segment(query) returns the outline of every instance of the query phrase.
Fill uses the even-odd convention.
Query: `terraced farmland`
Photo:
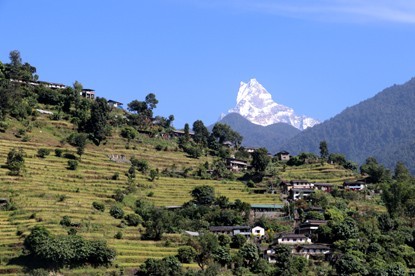
[[[63,216],[69,216],[73,222],[79,225],[76,232],[84,237],[105,239],[117,252],[117,258],[111,268],[94,268],[88,267],[62,272],[81,275],[102,273],[108,271],[123,271],[129,274],[148,258],[159,258],[176,254],[181,234],[166,235],[164,240],[157,242],[140,240],[142,227],[119,227],[120,221],[110,216],[108,211],[116,202],[112,197],[115,190],[127,188],[127,173],[130,164],[111,161],[109,156],[124,156],[127,161],[132,155],[139,159],[147,160],[151,168],[165,169],[174,167],[178,170],[196,168],[207,161],[211,163],[213,157],[203,157],[196,159],[186,157],[184,153],[177,150],[177,144],[171,141],[141,135],[127,147],[125,139],[119,138],[115,129],[112,138],[104,145],[97,147],[92,144],[88,145],[77,170],[68,170],[68,159],[55,156],[54,150],[58,148],[75,154],[75,148],[59,142],[73,130],[73,126],[66,122],[54,122],[40,117],[41,126],[33,128],[28,142],[23,142],[14,135],[21,126],[17,123],[5,133],[0,133],[0,165],[4,165],[9,151],[13,148],[22,148],[26,154],[25,162],[26,172],[23,177],[9,175],[6,166],[0,166],[0,198],[8,198],[17,206],[15,211],[0,211],[0,274],[21,274],[24,268],[12,262],[22,251],[24,238],[34,225],[41,224],[55,234],[66,235],[67,230],[59,224]],[[240,181],[219,181],[161,177],[152,182],[144,175],[137,173],[135,181],[137,191],[126,196],[123,208],[126,214],[133,213],[132,205],[138,197],[153,201],[156,206],[176,206],[190,200],[190,190],[199,185],[210,185],[215,188],[216,196],[225,195],[231,200],[239,199],[249,203],[280,203],[280,194],[256,194]],[[306,179],[313,181],[338,183],[355,177],[352,173],[331,165],[318,164],[296,167],[277,168],[279,176],[284,179]],[[51,154],[45,158],[36,157],[38,148],[47,148],[51,150]],[[101,212],[91,207],[94,201],[104,203],[106,211]],[[118,232],[122,232],[124,238],[118,239],[113,237]],[[119,173],[119,178],[114,180],[113,175]]]
[[[130,149],[126,149],[125,142],[117,138],[112,139],[104,146],[96,147],[89,144],[76,171],[67,170],[67,159],[55,156],[54,149],[60,147],[58,140],[48,139],[46,144],[34,138],[29,142],[22,142],[10,136],[0,137],[0,164],[4,165],[9,149],[16,147],[22,148],[26,154],[25,162],[26,170],[24,177],[10,176],[6,168],[0,168],[0,197],[10,198],[17,207],[16,211],[0,211],[0,274],[22,273],[22,267],[9,264],[10,260],[21,254],[23,240],[33,226],[37,224],[45,225],[53,234],[66,234],[67,230],[59,224],[63,216],[69,216],[74,223],[79,223],[78,234],[88,238],[104,238],[117,252],[117,258],[111,270],[123,270],[127,272],[137,267],[148,257],[160,258],[177,253],[177,237],[166,245],[166,241],[154,242],[140,240],[140,228],[134,227],[118,228],[120,221],[109,216],[108,210],[115,202],[111,197],[116,189],[124,189],[128,183],[125,175],[130,165],[126,163],[115,163],[107,157],[112,154],[124,155],[128,158],[133,155],[148,161],[151,167],[161,169],[171,167],[173,163],[177,168],[188,167],[196,167],[200,164],[212,160],[206,157],[198,160],[187,158],[182,152],[170,151],[155,151],[153,145],[146,143],[135,143]],[[161,177],[153,182],[149,181],[146,176],[137,173],[136,182],[139,187],[136,193],[127,196],[133,203],[136,198],[148,198],[158,206],[179,205],[191,199],[189,193],[195,186],[207,184],[215,187],[216,194],[228,196],[232,200],[239,199],[251,203],[279,203],[278,195],[259,195],[251,193],[242,182],[235,181],[217,181],[182,178],[169,178]],[[87,273],[94,274],[108,269],[82,268],[69,272],[81,275]],[[44,147],[51,149],[51,154],[45,158],[36,157],[37,150]],[[91,205],[94,200],[104,203],[106,208],[105,212],[96,211]],[[121,230],[124,239],[115,239],[114,235]],[[73,153],[75,149],[69,146],[61,147]],[[118,171],[120,178],[113,181],[112,176]],[[127,206],[123,206],[127,214],[134,211]]]

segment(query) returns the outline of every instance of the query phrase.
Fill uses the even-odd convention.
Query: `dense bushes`
[[[116,254],[114,250],[108,247],[105,241],[90,241],[86,240],[80,236],[75,235],[61,236],[52,236],[46,228],[37,225],[26,238],[24,242],[25,249],[30,253],[31,257],[35,260],[37,264],[41,264],[53,267],[76,266],[87,264],[96,265],[109,265],[114,259]]]

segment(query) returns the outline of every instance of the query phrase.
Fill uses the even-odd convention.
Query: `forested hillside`
[[[415,129],[415,79],[413,79],[402,85],[394,85],[382,91],[374,97],[364,101],[352,107],[346,109],[338,115],[331,119],[321,124],[302,132],[282,146],[281,149],[287,150],[293,153],[308,152],[318,152],[318,146],[319,142],[324,140],[328,143],[330,152],[336,152],[345,154],[348,159],[361,163],[369,156],[374,156],[382,163],[386,164],[389,168],[393,168],[397,161],[402,161],[409,167],[412,172],[415,172],[415,158],[413,148]]]

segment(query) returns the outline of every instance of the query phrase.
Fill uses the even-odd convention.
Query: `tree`
[[[129,214],[124,218],[127,223],[128,226],[137,226],[141,223],[143,222],[143,221],[140,215],[136,214]]]
[[[251,243],[247,243],[242,246],[242,247],[238,252],[242,258],[245,266],[250,268],[259,260],[259,256],[258,249],[256,245]]]
[[[111,207],[109,212],[111,216],[117,219],[120,219],[124,217],[124,211],[119,207],[114,205],[114,206]]]
[[[319,147],[320,151],[320,155],[322,159],[326,160],[329,155],[328,146],[326,141],[321,141]]]
[[[339,275],[353,275],[351,274],[360,275],[364,275],[367,273],[366,269],[363,264],[363,261],[357,256],[356,256],[352,253],[348,252],[340,257],[341,258],[337,259],[334,265],[336,270]]]
[[[204,270],[206,266],[207,265],[212,261],[214,253],[220,246],[218,241],[217,236],[211,233],[203,233],[203,235],[199,236],[196,241],[192,245],[192,247],[196,250],[197,254],[195,258],[196,261],[201,269]]]
[[[377,160],[373,157],[368,157],[365,162],[360,168],[361,173],[364,174],[368,174],[369,176],[368,180],[372,183],[380,183],[386,180],[390,179],[390,172],[382,165],[378,164]]]
[[[184,128],[184,136],[185,142],[189,142],[190,140],[190,131],[189,124],[187,123],[185,123]]]
[[[216,140],[219,144],[223,144],[226,140],[232,142],[235,147],[239,147],[242,142],[243,137],[237,132],[231,129],[229,125],[218,123],[216,123],[213,128],[212,131],[211,135],[215,141]]]
[[[204,185],[203,186],[199,186],[194,188],[191,192],[191,194],[196,204],[203,205],[210,205],[215,202],[214,188],[210,186]]]
[[[251,164],[257,172],[264,172],[269,163],[271,158],[268,156],[268,152],[267,149],[263,148],[258,148],[260,149],[256,149],[252,154],[252,157],[253,159]]]
[[[82,133],[74,133],[76,134],[72,134],[68,137],[68,141],[71,145],[76,147],[77,149],[77,153],[80,157],[84,154],[86,145],[88,140],[87,140],[88,138],[86,134]]]
[[[401,162],[397,162],[394,172],[394,179],[399,182],[401,182],[411,180],[412,177],[407,167]]]
[[[6,164],[9,170],[11,175],[20,175],[24,172],[25,168],[25,161],[24,156],[25,158],[25,153],[22,148],[18,149],[14,148],[8,152]]]
[[[273,248],[274,252],[275,260],[275,266],[277,270],[275,275],[281,275],[284,271],[288,271],[290,266],[291,248],[286,245],[278,244]]]
[[[333,234],[335,239],[338,240],[343,240],[354,239],[358,238],[359,230],[355,220],[349,217],[346,217],[343,221],[338,223],[333,226]]]
[[[164,233],[168,231],[173,224],[172,219],[173,221],[173,214],[163,209],[159,209],[153,208],[150,212],[150,216],[149,220],[145,221],[144,225],[146,229],[144,235],[143,233],[142,239],[151,240],[161,240]]]
[[[240,248],[246,243],[247,239],[244,235],[239,234],[235,234],[237,235],[232,236],[232,240],[231,245],[232,248]]]
[[[183,247],[179,247],[178,252],[177,258],[178,258],[180,262],[185,263],[189,263],[193,262],[193,261],[196,256],[196,251],[193,247],[189,246],[181,246]]]
[[[158,99],[157,101],[155,94],[151,93],[150,93],[145,97],[145,102],[147,106],[147,109],[152,110],[156,107],[158,103]]]
[[[203,121],[199,120],[198,120],[193,123],[193,124],[194,140],[197,144],[199,144],[204,147],[206,147],[208,144],[209,132],[205,125],[204,125]]]
[[[106,99],[104,98],[97,97],[93,103],[91,109],[91,116],[87,123],[87,127],[86,131],[90,134],[91,139],[96,145],[100,145],[101,142],[106,139],[106,137],[110,134],[109,123],[108,125],[110,109]]]

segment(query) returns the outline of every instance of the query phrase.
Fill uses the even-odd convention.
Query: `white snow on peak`
[[[228,113],[238,113],[253,123],[265,126],[281,122],[283,123],[287,123],[301,130],[311,127],[319,123],[319,121],[309,117],[296,115],[293,109],[277,103],[273,101],[272,96],[254,77],[247,83],[241,82],[237,96],[235,108],[229,110]]]

